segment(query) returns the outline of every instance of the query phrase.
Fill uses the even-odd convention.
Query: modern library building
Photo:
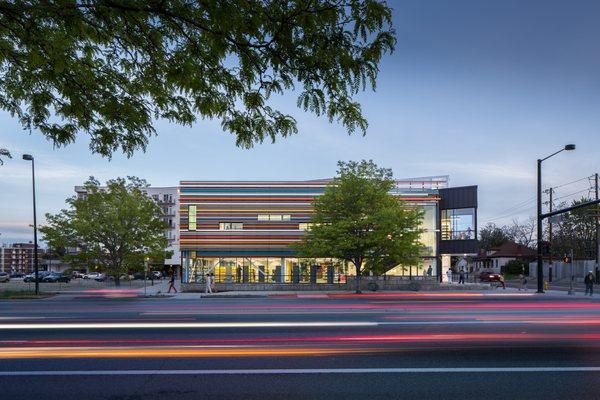
[[[331,179],[302,181],[181,181],[179,188],[179,242],[181,257],[183,283],[203,283],[207,274],[214,274],[215,283],[240,283],[244,284],[265,283],[343,283],[348,276],[355,275],[354,266],[341,260],[330,258],[300,259],[290,245],[300,240],[310,226],[314,199],[323,194]],[[431,279],[443,279],[453,257],[464,257],[477,254],[477,186],[449,187],[447,176],[430,177],[398,180],[391,194],[400,197],[408,207],[420,207],[424,210],[422,242],[426,249],[417,265],[399,265],[390,270],[387,275],[422,277],[431,275]]]

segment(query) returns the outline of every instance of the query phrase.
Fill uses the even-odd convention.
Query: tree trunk
[[[120,287],[120,275],[119,271],[121,270],[120,265],[113,265],[113,271],[115,271],[114,279],[115,285],[115,287]]]
[[[362,292],[360,288],[361,274],[361,263],[355,263],[356,274],[355,287],[355,293],[357,294],[361,294]]]

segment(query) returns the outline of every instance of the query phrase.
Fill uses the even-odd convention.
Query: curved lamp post
[[[34,156],[27,154],[23,154],[22,158],[27,161],[31,161],[32,171],[33,202],[33,218],[34,240],[34,263],[35,285],[35,294],[38,295],[39,293],[39,280],[38,253],[37,230],[36,206],[35,183],[35,177]]]
[[[561,149],[544,158],[537,160],[537,273],[538,293],[544,293],[543,276],[543,265],[542,242],[543,237],[542,226],[543,219],[542,214],[542,179],[541,170],[542,162],[564,151],[571,151],[576,149],[575,144],[567,144]]]

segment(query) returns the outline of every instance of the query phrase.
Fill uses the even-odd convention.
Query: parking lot
[[[69,283],[59,282],[55,283],[39,282],[41,292],[60,292],[69,291],[96,290],[112,288],[116,288],[114,280],[108,280],[100,282],[90,279],[72,279]],[[35,282],[24,282],[23,278],[13,278],[8,282],[0,282],[0,291],[4,290],[9,291],[35,291]],[[144,288],[144,280],[120,280],[120,288],[124,289],[133,288]],[[163,281],[159,280],[147,280],[146,285],[151,286],[153,282],[156,284]]]

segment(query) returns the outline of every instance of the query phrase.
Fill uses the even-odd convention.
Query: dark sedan
[[[42,278],[42,282],[46,282],[53,283],[60,282],[69,283],[70,281],[70,277],[57,273],[50,273]]]
[[[26,275],[24,278],[24,282],[35,282],[35,273],[33,273]],[[38,271],[38,281],[41,282],[42,282],[44,277],[50,273],[51,272],[45,271]]]

